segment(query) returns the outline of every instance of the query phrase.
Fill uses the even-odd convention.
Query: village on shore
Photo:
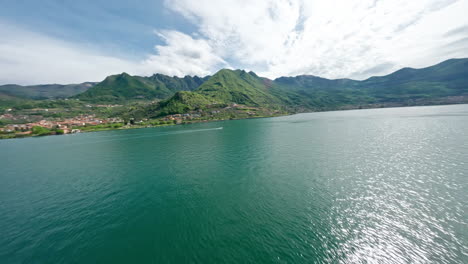
[[[44,120],[44,119],[37,122],[33,122],[24,124],[10,124],[3,127],[0,127],[0,131],[9,133],[14,132],[18,134],[32,134],[34,127],[40,127],[51,130],[58,130],[60,134],[78,133],[80,131],[79,127],[90,126],[95,126],[104,124],[108,124],[123,123],[124,121],[119,118],[98,118],[94,115],[81,115],[74,118],[66,119],[62,121]],[[3,114],[5,115],[0,115],[0,119],[12,118],[11,114]]]
[[[10,123],[0,126],[0,138],[12,138],[34,136],[54,135],[71,134],[83,132],[119,129],[125,129],[146,127],[163,126],[220,120],[275,116],[285,114],[278,111],[271,111],[254,107],[248,107],[236,104],[233,104],[225,107],[207,110],[198,110],[180,114],[172,114],[154,119],[150,119],[144,118],[136,120],[133,118],[124,119],[120,117],[100,117],[93,113],[83,114],[69,118],[46,118],[40,115],[22,114],[15,113],[12,109],[7,109],[4,114],[0,115],[0,122],[7,119]],[[42,112],[50,112],[50,109],[36,109],[36,114]],[[37,120],[31,121],[33,116]]]

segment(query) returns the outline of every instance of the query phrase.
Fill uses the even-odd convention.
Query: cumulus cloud
[[[175,31],[161,31],[155,32],[155,36],[163,39],[166,44],[155,46],[154,54],[149,54],[143,59],[139,61],[126,59],[115,56],[107,55],[96,47],[91,47],[64,41],[26,30],[11,24],[0,22],[0,35],[9,37],[0,39],[0,84],[12,83],[25,85],[30,84],[59,83],[77,83],[87,81],[100,81],[109,75],[124,72],[136,75],[150,75],[157,73],[180,76],[189,75],[205,76],[221,68],[230,66],[221,57],[216,55],[209,42],[204,39],[198,39],[183,33]]]
[[[236,1],[228,0],[211,1],[207,0],[192,1],[188,0],[166,1],[166,6],[198,26],[199,33],[212,48],[214,53],[224,58],[229,58],[237,62],[236,66],[251,69],[269,77],[285,75],[312,74],[332,78],[350,77],[355,78],[365,78],[375,74],[385,74],[404,66],[423,67],[453,57],[468,57],[468,50],[455,42],[468,36],[462,30],[457,30],[463,34],[454,34],[447,36],[448,32],[468,25],[468,17],[465,13],[468,8],[468,0],[417,0],[413,1],[399,0],[371,0],[367,1],[323,0],[310,1],[302,0],[262,0],[254,1],[240,0]]]
[[[156,46],[156,54],[148,57],[141,65],[143,74],[149,75],[156,72],[171,75],[181,76],[188,75],[194,75],[205,76],[222,67],[229,67],[228,63],[215,53],[209,42],[203,39],[197,39],[185,34],[175,31],[163,31],[155,33],[164,40],[166,45],[160,45]]]
[[[0,83],[36,84],[41,83],[67,83],[102,80],[105,76],[125,71],[131,74],[144,75],[159,73],[178,76],[211,74],[222,68],[242,68],[270,78],[308,74],[331,78],[348,78],[363,79],[373,75],[387,74],[402,67],[425,67],[453,57],[468,57],[468,15],[468,0],[364,0],[360,1],[338,0],[216,0],[166,0],[165,7],[173,12],[176,19],[184,19],[194,26],[195,32],[185,33],[174,30],[161,30],[156,28],[155,36],[163,40],[162,44],[155,46],[154,52],[139,60],[110,55],[99,48],[65,41],[29,31],[0,21],[0,60]]]
[[[77,45],[52,38],[22,29],[7,23],[0,23],[0,35],[3,36],[0,40],[0,83],[36,84],[51,83],[77,83],[85,81],[101,81],[105,76],[125,71],[133,71],[139,67],[138,63],[134,63],[126,60],[110,56],[104,55],[100,52],[92,48]]]

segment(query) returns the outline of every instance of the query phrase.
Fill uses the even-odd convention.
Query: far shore
[[[255,116],[239,118],[217,119],[216,118],[210,119],[202,119],[192,120],[184,122],[174,122],[155,125],[146,123],[151,123],[151,120],[144,124],[131,124],[123,125],[119,127],[99,127],[93,128],[93,126],[89,126],[86,130],[81,130],[77,133],[83,133],[98,132],[116,130],[124,130],[145,128],[149,128],[170,126],[192,124],[198,123],[213,122],[232,120],[254,119],[261,118],[265,118],[278,117],[299,114],[308,113],[329,112],[353,110],[362,110],[369,109],[390,108],[414,107],[427,106],[438,106],[464,104],[468,104],[468,102],[458,102],[454,103],[428,104],[421,104],[407,105],[394,103],[392,104],[378,104],[362,106],[345,106],[341,108],[337,109],[319,109],[315,111],[310,111],[298,112],[283,114],[278,114],[266,116]],[[0,139],[16,139],[32,137],[55,136],[64,134],[50,134],[46,135],[28,134],[10,133],[12,134],[3,134],[4,138],[0,136]],[[5,136],[6,135],[11,135],[11,137]]]

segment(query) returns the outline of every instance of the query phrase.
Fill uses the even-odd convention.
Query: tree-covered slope
[[[151,117],[160,116],[171,114],[184,113],[196,110],[203,110],[208,108],[225,107],[234,104],[256,107],[263,107],[273,109],[283,108],[285,103],[280,97],[276,96],[270,92],[270,88],[271,80],[259,77],[254,73],[241,70],[236,70],[222,69],[212,76],[195,90],[191,92],[188,91],[178,92],[172,97],[159,103],[148,106],[139,112],[139,116],[143,112],[147,113],[146,115]]]
[[[89,82],[78,84],[70,84],[66,85],[56,84],[34,85],[24,86],[12,84],[4,85],[0,86],[0,94],[6,95],[17,98],[38,100],[45,99],[50,99],[65,98],[73,96],[84,92],[94,86],[97,83]]]
[[[143,79],[131,76],[125,72],[121,74],[109,76],[104,80],[85,92],[74,97],[82,100],[96,102],[112,102],[135,99],[149,99],[157,97],[158,92],[152,84]]]
[[[290,77],[281,77],[274,80],[273,91],[279,94],[285,94],[285,96],[288,100],[289,105],[294,108],[315,110],[334,109],[342,105],[361,103],[368,102],[374,100],[368,96],[368,95],[357,89],[359,81],[347,79],[340,79],[332,80],[309,75],[300,75],[302,76]]]
[[[16,97],[0,92],[0,112],[2,112],[6,109],[10,108],[15,107],[18,105],[20,105],[28,102],[30,100],[24,98]]]
[[[364,107],[374,107],[380,105],[415,105],[439,103],[468,102],[468,59],[451,59],[430,67],[420,69],[404,68],[386,76],[372,77],[362,81],[346,79],[337,79],[333,80],[307,75],[292,77],[282,77],[272,80],[260,77],[251,72],[224,69],[211,76],[202,78],[187,76],[182,78],[156,74],[149,77],[131,76],[125,73],[110,76],[98,84],[88,83],[73,85],[49,85],[27,86],[8,85],[0,86],[0,105],[7,107],[20,104],[25,100],[45,98],[59,98],[85,90],[87,90],[72,97],[89,102],[107,102],[124,103],[138,99],[149,100],[160,99],[162,101],[139,110],[151,117],[197,110],[213,109],[217,106],[224,107],[235,104],[266,109],[295,112]]]
[[[163,101],[156,106],[155,111],[150,111],[156,114],[154,116],[162,116],[171,114],[184,113],[198,109],[202,109],[203,107],[218,103],[212,98],[208,97],[196,92],[180,91],[182,92],[177,92],[174,96],[167,100]]]
[[[219,103],[224,103],[229,104],[234,103],[255,106],[276,106],[282,104],[281,100],[277,97],[271,94],[269,90],[269,81],[270,80],[258,77],[255,73],[242,70],[234,70],[222,69],[201,85],[195,92],[203,95]]]
[[[203,82],[209,78],[209,76],[203,78],[196,76],[186,76],[182,78],[176,76],[172,77],[166,75],[160,74],[154,74],[154,75],[144,78],[155,84],[155,89],[161,91],[157,98],[167,98],[173,95],[178,91],[192,91],[199,87]]]
[[[412,99],[426,99],[442,97],[464,95],[468,94],[468,59],[451,59],[430,67],[420,69],[404,68],[386,76],[372,77],[359,83],[359,88],[374,96],[377,101],[402,101]]]
[[[127,100],[144,99],[164,99],[173,95],[178,91],[188,91],[196,89],[205,80],[204,78],[187,76],[183,78],[166,76],[161,74],[156,74],[150,77],[132,76],[126,73],[121,73],[123,74],[113,75],[108,77],[104,80],[85,92],[76,96],[77,99],[93,102],[123,102]]]
[[[454,59],[423,69],[403,69],[386,76],[375,77],[362,81],[343,79],[332,80],[308,75],[278,78],[273,81],[268,79],[259,77],[254,73],[241,70],[234,70],[222,69],[198,87],[195,91],[178,93],[169,99],[147,107],[140,112],[152,117],[178,113],[184,113],[195,110],[202,110],[209,106],[217,105],[224,107],[231,104],[235,104],[272,109],[286,109],[291,112],[339,109],[345,107],[350,108],[382,103],[397,104],[419,104],[430,103],[429,99],[445,100],[444,98],[452,96],[459,96],[468,98],[468,59]]]
[[[420,69],[404,68],[386,76],[372,77],[366,80],[360,81],[345,79],[340,79],[332,80],[313,76],[281,77],[274,80],[275,89],[287,93],[294,104],[314,109],[319,108],[334,108],[345,105],[354,105],[384,103],[407,103],[417,101],[437,99],[452,96],[468,96],[468,59],[451,59],[430,67]]]

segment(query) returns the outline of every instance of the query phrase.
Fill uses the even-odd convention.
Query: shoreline
[[[294,113],[292,114],[279,115],[265,116],[261,116],[242,118],[222,119],[202,120],[190,121],[190,123],[182,123],[178,124],[174,123],[172,124],[156,125],[136,126],[138,125],[129,126],[125,126],[117,128],[101,128],[99,129],[82,131],[77,133],[57,134],[41,135],[29,134],[22,136],[17,136],[13,137],[5,138],[0,137],[0,140],[10,140],[14,139],[33,138],[53,136],[58,136],[71,135],[88,133],[99,132],[113,131],[120,130],[125,130],[138,129],[149,128],[166,127],[171,126],[184,125],[200,123],[207,123],[224,121],[235,120],[255,119],[264,118],[278,117],[291,115],[300,113]]]
[[[291,115],[312,113],[331,112],[341,111],[360,110],[380,109],[395,108],[417,107],[430,106],[442,106],[459,105],[468,104],[468,102],[462,102],[458,103],[429,104],[402,105],[395,104],[384,106],[386,105],[376,105],[372,106],[368,105],[365,107],[360,106],[354,107],[347,107],[340,109],[320,110],[308,112],[297,112],[285,114],[268,116],[258,116],[242,118],[219,119],[203,120],[193,120],[189,122],[185,123],[177,123],[158,125],[150,125],[140,126],[136,125],[130,126],[124,126],[117,128],[100,128],[93,130],[82,131],[75,134],[98,132],[121,130],[139,129],[146,128],[151,128],[171,126],[191,124],[200,123],[217,122],[222,121],[237,120],[252,119],[267,118],[287,116]],[[39,137],[54,136],[71,135],[72,133],[66,134],[57,134],[43,135],[27,134],[23,136],[18,136],[14,133],[14,137],[0,137],[0,140],[18,139],[27,138]]]

